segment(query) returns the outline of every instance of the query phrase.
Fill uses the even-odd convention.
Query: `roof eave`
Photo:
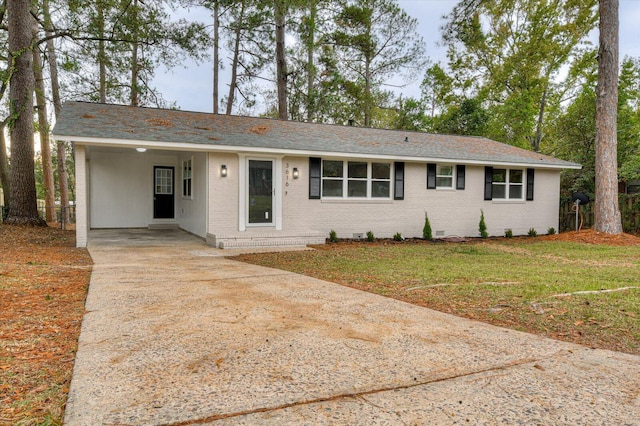
[[[484,165],[514,167],[532,167],[544,169],[582,169],[581,165],[567,162],[562,164],[557,164],[538,162],[498,161],[491,161],[435,157],[398,156],[382,154],[338,152],[313,150],[302,150],[226,145],[167,142],[160,142],[147,140],[117,139],[61,135],[53,133],[54,139],[61,140],[90,146],[146,148],[150,149],[175,150],[186,150],[196,152],[222,152],[245,153],[259,153],[298,156],[345,157],[363,159],[381,159],[393,161],[418,162],[441,162],[471,165]]]

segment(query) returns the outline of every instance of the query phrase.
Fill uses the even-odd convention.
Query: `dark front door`
[[[154,219],[174,219],[174,167],[166,167],[154,166]]]

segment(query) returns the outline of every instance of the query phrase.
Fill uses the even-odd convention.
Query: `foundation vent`
[[[445,236],[445,231],[443,230],[436,230],[436,237],[441,237]]]

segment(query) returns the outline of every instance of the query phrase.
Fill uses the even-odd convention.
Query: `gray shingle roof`
[[[316,124],[261,118],[220,115],[205,113],[80,102],[66,102],[53,130],[56,139],[79,141],[89,137],[94,143],[98,140],[111,141],[116,140],[158,142],[159,148],[168,143],[193,144],[211,146],[277,150],[290,153],[295,151],[325,153],[336,155],[356,155],[387,156],[403,159],[430,160],[494,164],[512,163],[541,167],[564,168],[578,168],[579,165],[480,137],[442,135],[400,130],[387,130],[323,124]]]

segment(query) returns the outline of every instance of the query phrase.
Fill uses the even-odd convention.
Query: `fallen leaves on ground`
[[[73,367],[91,269],[91,260],[86,249],[75,248],[75,233],[50,227],[27,227],[0,225],[0,424],[8,425],[61,424]]]
[[[628,233],[614,234],[608,234],[603,232],[599,232],[592,229],[586,229],[586,230],[566,232],[558,234],[542,236],[541,238],[543,238],[554,241],[564,241],[591,244],[600,245],[623,246],[640,246],[640,237]]]

